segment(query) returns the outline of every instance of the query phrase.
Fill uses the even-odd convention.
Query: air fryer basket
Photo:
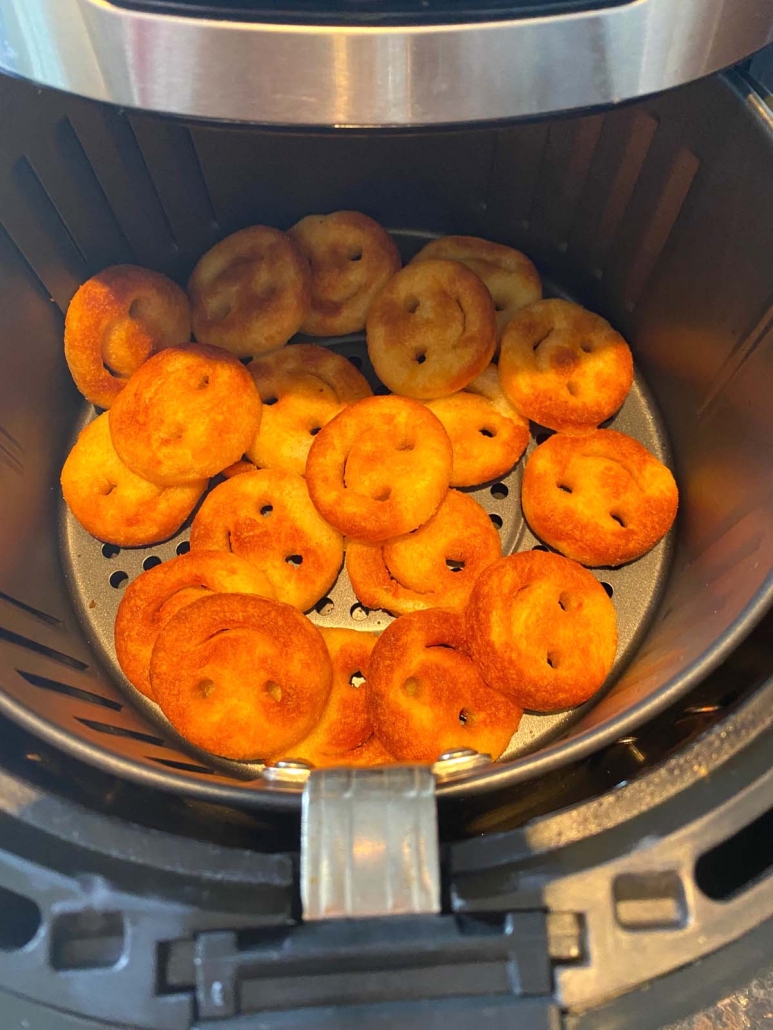
[[[658,565],[639,603],[643,640],[612,689],[557,740],[538,751],[443,782],[438,792],[453,795],[526,780],[622,736],[685,693],[737,644],[764,610],[773,589],[773,411],[769,402],[773,352],[770,330],[773,277],[764,259],[773,251],[773,203],[768,186],[772,157],[769,113],[734,80],[710,79],[659,98],[603,114],[483,130],[420,134],[279,134],[138,116],[2,80],[0,186],[0,707],[32,732],[109,771],[180,792],[254,804],[297,805],[299,788],[245,777],[168,739],[134,707],[104,667],[106,651],[86,643],[70,596],[77,597],[85,617],[141,566],[139,556],[112,555],[66,528],[63,567],[57,530],[59,468],[83,408],[62,361],[62,313],[79,282],[106,264],[134,260],[184,280],[198,256],[222,235],[253,222],[287,226],[303,214],[346,207],[364,210],[413,243],[424,234],[451,232],[483,235],[524,249],[550,281],[606,316],[628,337],[653,399],[631,416],[652,447],[663,450],[663,424],[682,497],[669,577],[651,610],[665,564],[664,547],[650,561]],[[624,583],[630,569],[599,576]]]

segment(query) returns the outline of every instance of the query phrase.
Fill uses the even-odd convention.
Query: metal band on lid
[[[456,24],[368,25],[284,24],[189,17],[118,7],[105,0],[0,0],[0,70],[66,91],[124,106],[185,116],[283,126],[392,127],[467,124],[606,105],[673,87],[733,64],[770,41],[773,22],[769,0],[648,0],[563,14]]]

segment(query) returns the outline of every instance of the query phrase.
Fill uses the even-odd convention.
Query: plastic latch
[[[430,913],[440,912],[440,881],[435,779],[428,767],[391,767],[370,769],[331,769],[312,772],[305,786],[302,803],[301,852],[301,893],[304,919],[308,920]]]
[[[523,1030],[560,1030],[560,1013],[555,1001],[544,911],[517,911],[484,917],[429,914],[384,918],[311,921],[281,929],[268,927],[248,933],[249,941],[237,932],[205,931],[190,940],[175,941],[162,983],[194,987],[196,1027],[291,1025],[316,1030],[343,1025],[349,1012],[356,1009],[357,1023],[365,1027],[418,1027],[427,1022],[452,1030],[464,1030],[479,1023],[498,1024]]]

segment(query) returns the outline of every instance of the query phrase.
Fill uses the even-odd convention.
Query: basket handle
[[[435,780],[432,770],[424,765],[365,769],[339,768],[312,771],[305,785],[302,801],[301,845],[301,895],[304,920],[438,913],[440,909],[440,872]]]

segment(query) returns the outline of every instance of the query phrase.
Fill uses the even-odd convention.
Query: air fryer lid
[[[193,0],[0,0],[0,67],[13,74],[74,93],[136,108],[198,117],[295,126],[411,126],[490,121],[610,104],[680,85],[736,62],[769,42],[773,16],[767,0],[525,0],[489,0],[483,5],[467,0]]]

